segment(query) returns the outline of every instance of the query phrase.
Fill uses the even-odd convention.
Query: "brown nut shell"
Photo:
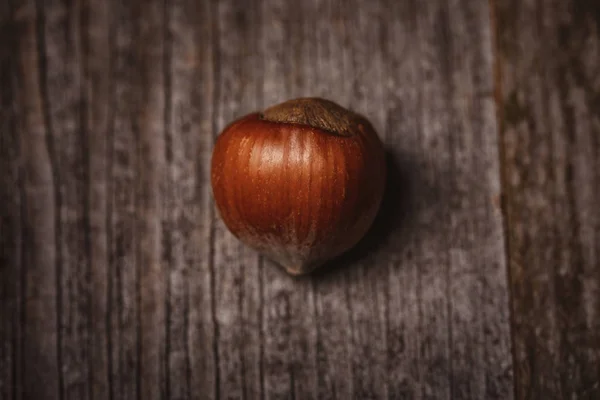
[[[211,180],[214,198],[220,215],[228,229],[240,240],[281,265],[292,275],[305,274],[354,246],[364,235],[372,223],[380,205],[385,185],[385,156],[383,146],[372,126],[365,118],[327,100],[316,98],[304,98],[289,101],[270,108],[261,113],[252,113],[239,119],[224,129],[217,139],[212,155]]]

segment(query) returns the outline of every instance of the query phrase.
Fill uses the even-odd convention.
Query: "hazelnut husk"
[[[298,98],[242,117],[227,126],[218,137],[213,150],[211,165],[211,184],[216,205],[220,216],[231,233],[243,242],[282,266],[289,274],[300,275],[308,273],[356,245],[370,227],[378,211],[384,191],[386,168],[383,145],[371,124],[366,118],[331,101],[320,98]]]

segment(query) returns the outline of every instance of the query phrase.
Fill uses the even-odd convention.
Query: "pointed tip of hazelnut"
[[[284,268],[289,275],[295,276],[299,276],[305,274],[305,273],[302,268],[303,267],[296,266],[292,266],[290,267],[284,267]]]
[[[300,262],[298,263],[279,263],[285,270],[289,274],[293,276],[299,276],[306,275],[310,273],[321,265],[317,263],[307,262]]]
[[[268,108],[261,113],[261,118],[266,121],[283,123],[307,125],[340,136],[351,136],[358,134],[358,130],[361,125],[366,123],[364,117],[347,109],[332,101],[317,97],[307,97],[289,100]]]

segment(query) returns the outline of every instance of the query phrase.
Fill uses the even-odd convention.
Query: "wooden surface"
[[[0,3],[0,399],[230,399],[419,399],[600,398],[600,134],[599,106],[600,9],[588,1],[446,0],[308,1],[84,0],[7,0]],[[292,97],[321,95],[367,115],[387,147],[390,174],[384,204],[372,230],[357,247],[331,264],[329,271],[295,279],[234,239],[216,214],[209,185],[209,161],[215,137],[232,119]]]
[[[514,352],[517,397],[537,399],[546,398],[600,399],[600,2],[577,0],[522,1],[499,0],[497,6],[499,88],[500,92],[503,160],[512,297]]]

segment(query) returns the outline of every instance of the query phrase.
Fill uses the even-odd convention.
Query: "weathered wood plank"
[[[444,200],[452,195],[451,134],[449,123],[449,80],[451,73],[448,56],[450,47],[448,12],[445,4],[438,2],[418,2],[416,7],[417,31],[419,54],[419,83],[422,88],[419,94],[417,116],[417,127],[419,135],[419,156],[423,175],[415,190],[426,204],[419,219],[418,231],[423,233],[415,254],[417,273],[418,322],[420,378],[420,397],[450,399],[452,387],[451,343],[452,327],[450,317],[450,275],[448,237],[451,233],[449,222],[451,205]]]
[[[112,2],[110,17],[115,21],[111,40],[113,61],[111,101],[114,107],[114,113],[110,138],[109,163],[108,207],[109,211],[108,241],[109,249],[109,307],[111,311],[109,315],[110,361],[111,397],[116,398],[139,398],[139,349],[139,283],[140,278],[138,244],[140,240],[137,221],[137,186],[139,158],[136,114],[138,110],[136,106],[140,103],[139,88],[134,84],[138,76],[139,60],[139,53],[136,33],[137,9],[134,2]]]
[[[388,248],[396,248],[388,256],[389,271],[386,306],[387,371],[392,378],[388,382],[388,399],[413,399],[419,397],[420,365],[420,351],[418,279],[418,270],[415,264],[415,255],[419,253],[420,241],[419,236],[414,234],[420,204],[424,205],[428,189],[421,180],[423,173],[422,152],[419,137],[419,84],[419,49],[414,40],[417,30],[416,1],[392,2],[387,9],[387,14],[404,16],[387,25],[382,34],[382,48],[385,70],[387,77],[385,97],[387,108],[383,130],[388,148],[388,189],[374,231],[382,235],[381,252]]]
[[[68,399],[87,399],[89,394],[86,384],[90,373],[87,343],[89,331],[89,305],[88,270],[89,232],[86,225],[87,211],[87,187],[89,179],[87,166],[85,162],[87,155],[83,109],[82,66],[81,4],[77,2],[68,3],[60,0],[44,2],[41,11],[43,18],[43,53],[45,82],[42,90],[46,95],[48,140],[51,153],[52,171],[56,187],[56,224],[58,291],[58,351],[61,362],[60,379],[61,396]]]
[[[170,66],[167,73],[169,90],[171,99],[167,133],[167,152],[168,174],[166,195],[164,201],[168,220],[164,226],[166,262],[170,267],[169,305],[168,312],[170,329],[168,333],[169,359],[169,396],[176,399],[191,398],[216,399],[217,369],[214,346],[215,341],[211,289],[211,240],[212,212],[210,198],[210,157],[213,141],[213,118],[215,87],[214,76],[214,59],[212,39],[216,23],[212,18],[213,4],[192,0],[170,1],[169,36]]]
[[[217,368],[213,345],[215,340],[211,292],[210,242],[212,215],[210,200],[209,169],[213,137],[213,117],[215,84],[213,80],[213,47],[211,43],[215,23],[212,19],[212,5],[190,1],[171,2],[170,30],[170,83],[171,103],[168,117],[167,162],[169,166],[168,193],[174,194],[165,198],[168,221],[165,229],[166,263],[171,264],[169,301],[169,395],[173,398],[216,398]]]
[[[16,64],[14,57],[16,50],[15,42],[11,39],[16,33],[12,15],[13,11],[10,3],[5,2],[0,5],[0,89],[0,160],[0,399],[11,399],[16,398],[18,387],[17,361],[19,357],[20,340],[21,278],[22,259],[21,246],[22,235],[21,194],[22,195],[19,162],[20,153],[14,99]]]
[[[111,11],[110,3],[90,0],[83,3],[82,29],[83,33],[82,46],[82,75],[84,136],[85,146],[83,150],[89,154],[84,166],[87,170],[86,198],[87,202],[86,228],[89,232],[87,241],[89,262],[88,305],[90,309],[82,312],[87,313],[88,330],[87,335],[89,380],[86,384],[90,399],[104,399],[110,397],[111,379],[109,321],[113,311],[109,305],[110,288],[109,241],[109,156],[113,112],[111,87],[112,81],[112,65],[111,42],[113,25],[110,21]]]
[[[117,289],[117,320],[113,340],[119,344],[113,347],[117,366],[113,382],[118,380],[119,391],[114,394],[121,397],[162,398],[166,393],[167,376],[166,333],[166,301],[167,270],[162,258],[162,200],[165,194],[163,184],[165,173],[165,88],[163,80],[165,73],[164,37],[166,33],[164,5],[161,1],[115,6],[118,24],[116,41],[117,45],[116,110],[116,131],[113,137],[114,148],[111,157],[113,164],[113,233],[111,239],[116,260],[114,273]]]
[[[349,323],[349,335],[351,375],[347,377],[352,379],[353,398],[375,399],[388,397],[387,388],[389,377],[387,370],[387,361],[386,312],[386,297],[388,288],[386,260],[377,258],[377,253],[371,253],[366,257],[350,264],[346,289],[347,305],[350,314]],[[387,108],[385,104],[386,88],[384,81],[384,66],[381,37],[384,27],[377,22],[385,17],[387,2],[377,2],[369,4],[359,1],[349,3],[344,19],[344,27],[341,32],[340,42],[347,43],[343,50],[343,57],[338,57],[333,52],[334,61],[340,58],[344,61],[340,78],[346,91],[342,95],[349,96],[344,100],[346,105],[366,115],[384,141],[387,135],[384,129]],[[337,16],[337,9],[333,8],[330,18]]]
[[[410,359],[416,368],[402,368],[396,362],[393,367],[400,377],[389,390],[397,397],[466,398],[486,398],[501,390],[501,397],[510,398],[510,346],[507,326],[508,314],[500,213],[490,201],[499,192],[498,167],[494,153],[497,149],[492,91],[489,28],[486,21],[487,6],[476,3],[419,2],[406,14],[416,16],[414,23],[408,20],[405,27],[420,39],[413,48],[400,44],[397,55],[392,48],[386,56],[414,83],[416,88],[391,86],[389,95],[391,111],[386,128],[389,132],[398,128],[402,130],[387,139],[393,144],[392,151],[401,168],[399,180],[405,182],[401,195],[409,212],[402,223],[410,226],[412,238],[401,232],[391,237],[406,247],[393,254],[389,251],[390,276],[389,307],[394,305],[406,313],[401,320],[387,322],[395,335],[388,338],[393,354]],[[475,299],[483,300],[483,287],[490,291],[484,306],[493,312],[485,315],[472,305]],[[492,345],[488,337],[505,339]],[[476,174],[481,174],[480,184],[474,185]],[[405,54],[413,54],[411,67]],[[500,364],[489,360],[493,357],[500,360]],[[416,270],[406,268],[412,264]]]
[[[22,308],[19,334],[22,339],[21,359],[19,363],[20,374],[17,386],[19,390],[17,397],[58,399],[63,395],[61,344],[59,333],[61,314],[59,307],[61,277],[60,272],[61,267],[58,226],[60,205],[55,174],[56,162],[56,150],[53,146],[48,124],[49,116],[49,100],[46,85],[45,55],[39,51],[45,47],[43,10],[32,1],[19,3],[14,12],[14,18],[17,25],[18,51],[18,67],[15,100],[18,115],[17,128],[22,167],[22,234],[21,239],[22,262],[19,272],[22,278]]]
[[[143,1],[138,4],[136,20],[139,24],[136,40],[138,54],[137,73],[139,77],[134,80],[138,107],[134,128],[138,141],[136,149],[139,157],[137,168],[137,222],[140,236],[137,244],[139,277],[137,277],[139,310],[138,342],[139,350],[138,383],[140,399],[156,399],[165,398],[168,372],[168,362],[166,352],[166,333],[169,328],[165,315],[167,300],[167,289],[170,265],[163,258],[163,225],[166,206],[163,201],[173,195],[166,192],[165,182],[166,172],[165,126],[166,108],[165,80],[166,70],[164,42],[166,34],[165,5],[164,0]]]
[[[449,195],[450,211],[449,252],[450,256],[449,285],[451,336],[452,398],[511,398],[514,394],[511,386],[513,380],[511,354],[506,259],[499,201],[501,189],[498,174],[500,169],[498,158],[493,156],[498,150],[498,134],[495,115],[493,68],[493,55],[490,48],[492,30],[488,22],[490,9],[472,2],[451,1],[448,8],[450,47],[448,54],[451,73],[447,79],[451,104],[449,122],[451,139],[450,150],[453,173],[452,191]],[[479,38],[475,43],[473,37]]]
[[[524,1],[496,0],[497,52],[504,177],[506,189],[505,210],[507,215],[512,295],[515,369],[518,398],[600,398],[600,328],[598,314],[600,307],[600,212],[598,206],[600,187],[600,131],[599,100],[600,9],[596,1]]]

